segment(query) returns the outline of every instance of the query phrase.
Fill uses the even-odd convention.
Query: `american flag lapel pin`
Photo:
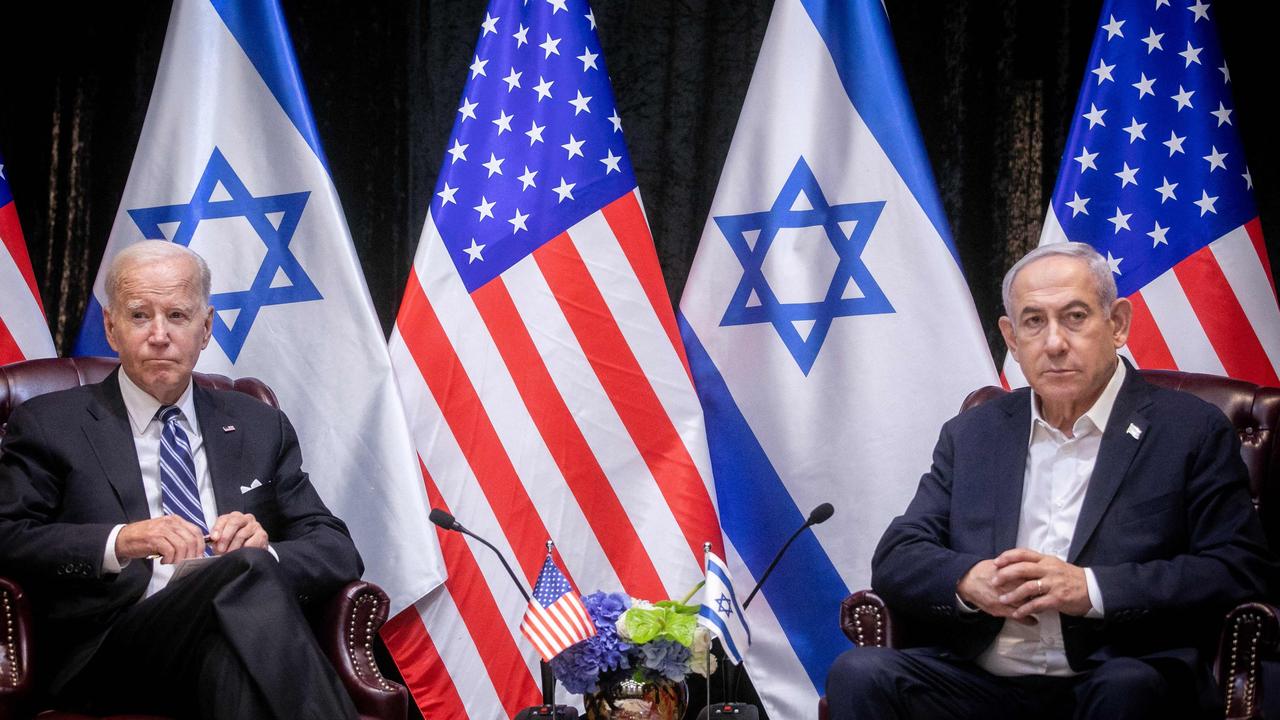
[[[222,432],[227,433],[234,432],[236,429],[234,425],[222,425]]]
[[[1126,431],[1126,433],[1133,437],[1136,440],[1140,438],[1142,432],[1140,428],[1134,423],[1130,423]]]

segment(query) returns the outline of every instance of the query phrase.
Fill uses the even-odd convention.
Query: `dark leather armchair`
[[[1259,512],[1271,548],[1280,553],[1280,461],[1280,445],[1274,441],[1280,414],[1280,390],[1217,376],[1173,371],[1141,370],[1142,378],[1155,385],[1189,392],[1220,408],[1239,434],[1255,509]],[[1229,720],[1262,718],[1262,661],[1280,659],[1280,609],[1257,602],[1239,606],[1226,615],[1214,668]],[[898,647],[911,645],[910,628],[895,620],[883,600],[871,590],[862,590],[845,599],[840,609],[840,627],[856,646]],[[1007,392],[1000,387],[985,387],[970,394],[961,406],[964,410]],[[827,720],[826,698],[820,699],[819,719]]]
[[[383,590],[370,582],[356,581],[342,588],[328,603],[312,612],[312,625],[320,645],[336,669],[363,720],[402,720],[407,717],[407,689],[383,676],[374,660],[374,644],[378,631],[387,619],[389,599]],[[39,630],[33,627],[28,598],[18,584],[0,576],[0,720],[14,720],[33,716],[42,708],[32,707],[33,677],[43,669],[32,666],[32,642]],[[116,361],[104,358],[64,358],[27,361],[0,367],[0,438],[12,410],[30,397],[57,390],[100,381],[117,365]],[[262,381],[251,378],[233,380],[221,375],[195,373],[195,381],[203,386],[241,391],[277,407],[275,395]],[[48,711],[38,714],[39,720],[93,720],[81,715]],[[141,716],[114,716],[111,720],[163,720]]]

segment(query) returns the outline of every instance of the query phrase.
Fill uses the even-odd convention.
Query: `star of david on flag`
[[[835,317],[894,312],[891,304],[860,258],[884,205],[884,201],[829,204],[805,159],[801,156],[769,211],[713,217],[744,268],[742,279],[721,322],[722,326],[771,323],[805,375],[811,370]],[[796,238],[796,245],[826,241],[837,256],[830,282],[817,300],[785,302],[779,299],[778,289],[771,285],[764,265],[781,232],[820,227],[824,238]],[[776,253],[800,253],[800,248],[777,248]],[[794,282],[794,278],[781,278],[780,282]]]
[[[322,296],[289,247],[310,195],[307,191],[254,197],[220,151],[215,147],[189,203],[132,209],[127,212],[146,239],[167,239],[185,246],[189,246],[201,221],[242,217],[266,247],[267,251],[247,290],[212,293],[210,301],[215,310],[213,336],[233,363],[237,360],[259,311],[266,306],[320,300]],[[167,238],[160,226],[175,222],[179,225],[171,238]],[[288,284],[278,284],[278,279],[288,280]],[[229,325],[224,318],[229,316],[234,318]]]
[[[1108,259],[1120,296],[1129,298],[1135,311],[1126,351],[1138,367],[1175,369],[1234,377],[1265,385],[1280,385],[1280,316],[1266,250],[1231,89],[1231,72],[1215,27],[1215,4],[1200,0],[1110,0],[1104,4],[1042,234],[1041,244],[1072,240],[1090,244]],[[1005,374],[1010,386],[1026,384],[1014,360],[1006,357]]]

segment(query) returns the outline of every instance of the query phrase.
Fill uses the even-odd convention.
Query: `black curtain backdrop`
[[[995,322],[999,314],[999,280],[1007,266],[1037,242],[1100,11],[1101,0],[885,0],[909,87],[967,278],[997,359],[1004,357]],[[57,347],[66,354],[74,341],[128,173],[158,65],[170,8],[169,1],[89,3],[63,1],[0,9],[0,145]],[[381,322],[388,331],[395,317],[485,9],[485,0],[385,0],[369,2],[283,0],[298,59],[333,175]],[[772,8],[772,0],[594,0],[595,15],[637,176],[672,300],[677,302],[701,233]],[[1273,267],[1280,253],[1280,145],[1270,98],[1277,86],[1272,1],[1220,0],[1212,4],[1231,69],[1237,124],[1242,130]]]
[[[999,278],[1018,255],[1036,244],[1101,7],[1101,0],[886,0],[902,62],[961,260],[994,352],[1004,356],[995,321],[999,314]],[[78,3],[66,1],[0,11],[0,144],[57,346],[65,354],[74,341],[128,173],[157,69],[171,3],[167,2]],[[384,331],[394,320],[487,3],[482,0],[385,0],[367,3],[283,0],[322,141]],[[593,3],[632,158],[673,302],[677,301],[696,249],[772,7],[772,0],[597,0]],[[1280,254],[1280,145],[1269,100],[1277,86],[1271,1],[1220,0],[1212,4],[1231,68],[1235,102],[1273,265]]]

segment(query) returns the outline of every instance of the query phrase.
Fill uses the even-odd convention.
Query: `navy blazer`
[[[1162,655],[1193,664],[1221,626],[1223,614],[1240,602],[1264,597],[1273,566],[1259,519],[1252,507],[1237,435],[1217,408],[1189,394],[1153,387],[1130,367],[1106,426],[1067,557],[1069,563],[1093,569],[1102,598],[1105,619],[1062,617],[1065,650],[1072,669],[1084,670],[1114,656],[1148,657]],[[872,586],[890,605],[923,624],[928,640],[963,658],[973,659],[992,642],[1004,621],[981,613],[960,613],[956,599],[956,585],[972,566],[1015,546],[1031,425],[1030,390],[1024,388],[966,411],[944,424],[932,462],[906,512],[891,523],[873,554]]]
[[[92,655],[114,618],[141,598],[151,578],[151,560],[133,560],[117,575],[103,575],[102,564],[107,538],[114,525],[149,519],[149,515],[132,433],[119,387],[118,368],[102,382],[34,397],[13,411],[0,454],[0,574],[16,578],[31,596],[41,635],[41,661],[67,677]],[[283,413],[241,392],[204,389],[197,385],[192,391],[219,515],[235,511],[252,513],[267,532],[285,577],[302,603],[327,596],[362,574],[363,564],[343,522],[329,512],[301,468],[301,455],[295,432]],[[257,478],[261,486],[242,493]]]

